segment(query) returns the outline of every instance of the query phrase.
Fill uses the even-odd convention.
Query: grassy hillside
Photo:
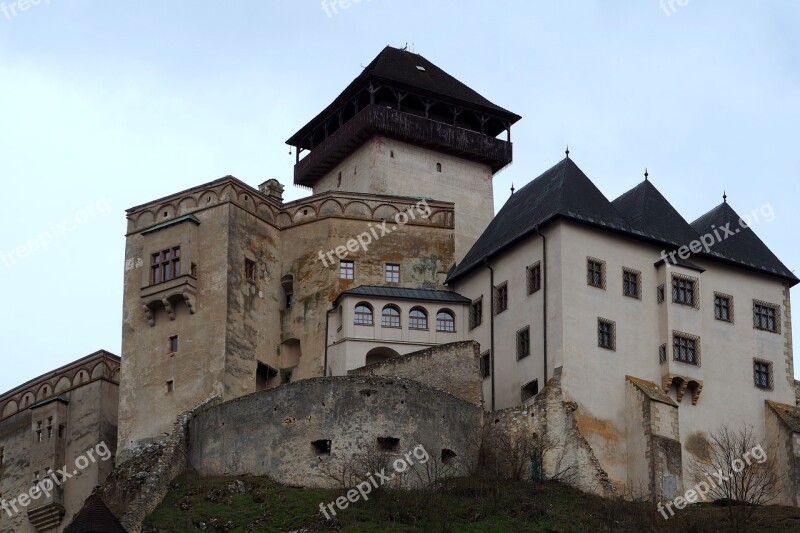
[[[478,480],[459,480],[447,483],[438,491],[386,491],[366,501],[358,501],[329,521],[320,513],[319,504],[331,502],[345,492],[340,490],[309,490],[282,486],[266,478],[252,477],[199,479],[184,477],[174,483],[166,500],[146,521],[144,532],[166,532],[173,533],[195,531],[249,533],[302,531],[391,532],[584,532],[605,531],[642,533],[652,531],[730,531],[726,509],[709,505],[696,505],[678,512],[675,517],[665,521],[651,503],[632,503],[605,500],[584,494],[558,483],[499,482]],[[757,509],[749,529],[753,531],[800,531],[800,509],[773,506]]]

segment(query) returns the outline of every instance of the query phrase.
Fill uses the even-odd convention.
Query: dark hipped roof
[[[650,181],[646,180],[613,201],[613,205],[628,222],[633,230],[647,237],[679,247],[699,238],[699,235],[655,187]]]
[[[74,518],[71,523],[64,531],[64,533],[127,533],[126,530],[105,504],[96,492],[86,501],[83,508]]]
[[[480,265],[487,258],[494,257],[556,218],[561,217],[607,229],[664,246],[666,253],[675,250],[729,223],[731,228],[739,228],[739,215],[725,202],[689,225],[684,219],[649,181],[641,183],[611,203],[604,196],[572,160],[566,158],[512,195],[460,263],[449,271],[447,283],[454,281]],[[800,281],[769,249],[750,228],[743,228],[736,234],[712,245],[710,253],[700,253],[691,255],[732,264],[785,279],[793,285]],[[700,271],[702,267],[676,255],[673,263]]]
[[[428,289],[420,289],[386,286],[361,285],[343,292],[340,296],[345,295],[355,295],[369,297],[378,297],[390,299],[422,300],[455,303],[470,303],[471,300],[461,295],[454,292]]]
[[[746,267],[784,278],[795,283],[799,280],[773,253],[749,227],[741,227],[738,215],[729,204],[725,201],[690,224],[698,234],[714,234],[715,229],[723,238],[711,245],[711,253],[720,259],[730,261]],[[734,235],[725,237],[726,233],[718,228],[727,227]]]
[[[536,228],[559,216],[619,231],[630,233],[632,228],[602,193],[571,159],[566,158],[514,193],[504,205],[455,270],[450,271],[448,282],[456,279],[479,265],[485,257],[496,255],[534,232]]]
[[[398,88],[403,88],[434,96],[470,107],[484,110],[500,116],[513,123],[522,117],[493,103],[469,87],[438,67],[421,55],[387,45],[362,71],[335,100],[289,139],[286,144],[297,145],[308,130],[324,118],[328,117],[350,99],[353,94],[367,85],[370,80],[386,83]]]

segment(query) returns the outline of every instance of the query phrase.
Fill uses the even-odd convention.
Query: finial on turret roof
[[[645,169],[644,176],[646,181],[648,181],[649,175],[649,173],[647,167]]]
[[[514,185],[512,181],[511,188],[511,194],[513,195],[515,191]]]
[[[727,195],[725,189],[723,192],[723,199],[724,203],[727,203]]]
[[[569,158],[569,155],[570,153],[568,145],[567,146],[565,151],[566,157],[567,158]]]

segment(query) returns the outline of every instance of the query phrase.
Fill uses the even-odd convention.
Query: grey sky
[[[0,392],[103,347],[119,354],[125,221],[124,209],[231,173],[252,186],[274,176],[286,185],[289,200],[308,194],[290,186],[294,158],[283,141],[330,102],[386,44],[411,47],[497,104],[523,115],[513,132],[515,163],[495,178],[496,210],[506,201],[512,181],[518,189],[560,159],[568,142],[572,157],[610,200],[639,182],[647,165],[652,181],[689,221],[718,204],[725,188],[732,206],[742,214],[769,203],[776,220],[753,228],[791,270],[800,264],[794,229],[800,226],[795,174],[798,168],[797,126],[800,122],[800,3],[793,0],[672,3],[674,11],[657,0],[454,2],[449,1],[363,0],[328,16],[318,0],[214,2],[209,1],[129,2],[90,0],[45,0],[22,11],[18,3],[6,0],[0,15],[0,173],[4,196],[0,219],[0,344],[3,353]],[[47,232],[53,237],[46,250],[25,244]],[[21,245],[29,249],[27,257],[10,256]]]

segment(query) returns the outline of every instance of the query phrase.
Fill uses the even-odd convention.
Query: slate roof
[[[288,140],[286,144],[297,145],[307,132],[311,128],[324,118],[328,117],[345,103],[359,90],[366,86],[372,80],[434,96],[470,107],[487,111],[500,116],[513,123],[519,120],[520,116],[493,103],[431,62],[421,55],[387,45],[362,71],[334,101]]]
[[[449,303],[471,303],[471,300],[455,292],[426,289],[420,289],[386,286],[362,285],[345,291],[339,296],[348,295],[355,295],[369,297],[379,297],[391,299],[421,300],[430,301],[435,301]]]
[[[730,229],[739,232],[712,245],[710,253],[691,254],[693,257],[706,258],[740,266],[787,280],[793,285],[800,281],[769,249],[750,228],[739,228],[739,216],[727,203],[723,203],[690,224],[685,220],[653,185],[646,180],[610,203],[606,198],[571,159],[566,158],[512,195],[460,263],[450,270],[446,283],[454,281],[480,265],[487,258],[496,256],[556,218],[561,217],[592,225],[661,245],[667,253],[699,240],[701,236],[730,223]],[[673,263],[702,272],[704,268],[693,262],[681,259],[676,253]],[[657,258],[656,265],[664,260]]]
[[[571,159],[566,158],[513,194],[497,214],[461,262],[449,275],[448,282],[456,279],[479,265],[486,256],[494,256],[520,240],[534,233],[537,226],[541,226],[559,216],[631,234],[632,230],[628,223],[596,186]]]
[[[629,223],[633,231],[650,238],[679,247],[699,238],[698,234],[687,221],[683,218],[650,181],[645,180],[613,201],[612,204]]]
[[[127,531],[109,509],[102,500],[99,494],[94,493],[86,502],[83,508],[75,517],[70,524],[64,531],[64,533],[127,533]]]
[[[749,268],[784,278],[793,283],[800,281],[773,253],[749,227],[741,227],[739,222],[740,218],[730,205],[725,201],[690,224],[698,234],[713,233],[715,228],[723,238],[711,245],[711,252],[720,259],[729,261]],[[725,237],[725,233],[717,228],[724,227],[736,233],[734,235]]]

